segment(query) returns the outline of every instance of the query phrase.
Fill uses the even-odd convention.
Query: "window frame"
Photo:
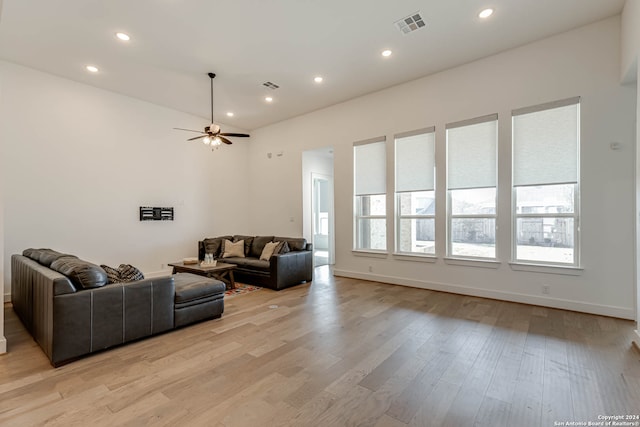
[[[437,257],[437,246],[436,242],[437,236],[437,228],[435,227],[436,219],[436,213],[432,214],[420,214],[402,215],[400,198],[405,194],[425,192],[433,192],[434,196],[434,203],[437,199],[437,195],[436,159],[437,151],[436,130],[435,126],[425,128],[394,135],[394,176],[397,177],[398,164],[397,161],[397,139],[426,134],[433,134],[434,142],[434,148],[433,189],[429,190],[403,191],[397,191],[397,179],[394,177],[394,201],[395,205],[394,210],[394,219],[395,223],[394,232],[394,253],[398,255],[404,255],[426,257]],[[412,220],[415,219],[432,219],[434,222],[434,252],[430,253],[409,251],[402,251],[400,247],[401,227],[402,220]]]
[[[511,184],[511,198],[512,202],[511,211],[512,222],[511,245],[511,264],[529,265],[542,267],[581,268],[581,220],[580,197],[581,192],[580,171],[581,125],[581,97],[575,97],[526,107],[512,111],[511,118],[512,131],[511,136],[512,159],[511,166],[512,179]],[[515,132],[514,119],[518,115],[548,110],[574,104],[577,105],[577,118],[578,122],[577,137],[577,174],[575,183],[564,183],[564,184],[574,184],[573,213],[535,214],[522,214],[517,212],[517,188],[526,186],[515,186],[513,177],[515,173],[513,157],[515,156]],[[518,221],[522,218],[573,218],[573,239],[574,243],[573,252],[573,263],[533,260],[518,258]],[[541,187],[555,185],[562,185],[563,183],[554,183],[550,184],[528,185]]]
[[[447,153],[445,163],[447,172],[446,197],[446,258],[453,260],[465,260],[487,262],[498,262],[498,189],[499,185],[498,178],[498,171],[500,166],[498,156],[499,152],[498,148],[499,142],[499,125],[498,114],[495,113],[479,117],[447,124],[445,127],[445,142],[447,149]],[[477,190],[491,188],[495,188],[494,207],[494,214],[453,214],[452,191],[463,190],[462,188],[452,189],[449,188],[449,170],[450,166],[448,130],[492,121],[496,121],[496,130],[495,153],[496,157],[495,172],[495,185],[491,187],[485,187],[463,188],[469,190]],[[489,257],[462,255],[453,254],[452,224],[454,219],[493,219],[495,240],[494,247],[494,257]]]
[[[386,136],[360,141],[353,143],[353,188],[353,247],[352,251],[357,252],[387,253],[388,249],[388,233],[386,221],[387,215],[388,198],[386,192],[386,177],[387,157]],[[357,194],[356,190],[357,184],[357,180],[356,147],[376,143],[382,143],[384,148],[384,159],[385,167],[383,172],[385,175],[385,193]],[[384,220],[385,226],[385,249],[380,249],[367,248],[361,246],[362,236],[359,232],[361,222],[368,219],[380,219]],[[385,204],[384,215],[360,215],[363,197],[385,196]]]
[[[580,187],[580,182],[574,184],[574,195],[573,200],[574,206],[573,213],[543,213],[537,214],[527,213],[525,214],[517,212],[517,187],[512,185],[512,218],[513,222],[512,227],[512,236],[511,240],[512,246],[512,263],[519,264],[523,264],[558,267],[580,267],[580,205],[579,201]],[[573,252],[573,263],[568,263],[537,260],[531,260],[517,257],[518,241],[518,226],[517,228],[518,219],[531,218],[537,219],[554,218],[573,218],[573,239],[574,243]],[[559,184],[545,184],[539,187]]]

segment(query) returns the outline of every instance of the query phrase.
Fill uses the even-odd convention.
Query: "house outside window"
[[[447,247],[447,256],[455,258],[496,259],[496,217],[497,135],[497,114],[486,116],[446,125],[447,151],[447,210],[448,214]]]
[[[401,253],[435,255],[435,127],[401,134],[395,136],[395,179],[396,211],[396,252]]]
[[[385,137],[361,142],[354,144],[354,205],[355,219],[354,250],[386,251],[387,247],[386,218],[386,150]]]
[[[515,223],[513,229],[513,258],[515,262],[551,265],[579,266],[579,194],[580,98],[573,98],[512,111],[513,163],[513,215]]]

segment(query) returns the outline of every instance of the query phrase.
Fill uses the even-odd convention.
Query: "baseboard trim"
[[[336,276],[352,278],[392,284],[459,294],[508,301],[513,302],[568,310],[619,318],[631,320],[635,320],[635,311],[631,308],[594,304],[562,299],[535,296],[510,292],[483,289],[454,284],[421,281],[412,279],[358,272],[339,269],[334,269],[333,273]]]

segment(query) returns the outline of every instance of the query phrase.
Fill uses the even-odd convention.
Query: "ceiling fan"
[[[232,142],[226,137],[249,137],[249,134],[239,133],[222,133],[220,127],[213,122],[213,80],[217,74],[209,72],[208,75],[210,79],[211,93],[211,124],[204,127],[204,132],[195,130],[180,128],[175,128],[173,129],[192,132],[196,132],[200,134],[199,136],[192,138],[186,140],[191,141],[201,139],[204,144],[212,146],[216,148],[223,143],[231,146]]]

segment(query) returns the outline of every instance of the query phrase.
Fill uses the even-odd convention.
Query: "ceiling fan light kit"
[[[239,133],[222,133],[219,125],[214,123],[213,110],[213,80],[216,76],[215,73],[210,72],[208,75],[210,79],[211,99],[211,124],[204,127],[204,132],[190,129],[178,128],[173,129],[199,133],[199,136],[187,139],[187,141],[191,141],[201,139],[204,144],[212,147],[212,150],[217,149],[223,143],[229,145],[233,143],[226,137],[249,137],[249,134]]]

